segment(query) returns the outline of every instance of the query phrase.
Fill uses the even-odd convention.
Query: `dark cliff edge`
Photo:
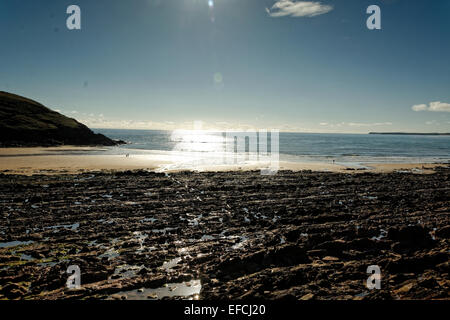
[[[101,134],[95,134],[86,126],[71,118],[65,116],[48,108],[37,102],[30,99],[6,92],[0,91],[0,147],[21,147],[44,146],[72,145],[89,146],[112,146],[125,143],[122,141],[115,141]]]

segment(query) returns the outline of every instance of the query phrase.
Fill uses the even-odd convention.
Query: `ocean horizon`
[[[332,162],[343,165],[361,166],[371,163],[450,163],[450,136],[406,135],[381,135],[334,133],[307,133],[279,132],[279,151],[280,161],[297,162]],[[113,139],[125,140],[127,144],[110,148],[102,152],[109,154],[143,154],[159,152],[166,155],[175,153],[179,156],[194,154],[206,161],[217,158],[217,154],[224,151],[225,131],[186,131],[186,137],[178,137],[174,140],[174,131],[166,130],[118,129],[93,129],[94,132],[103,134]],[[248,152],[248,140],[245,147]],[[270,151],[270,142],[268,148]]]

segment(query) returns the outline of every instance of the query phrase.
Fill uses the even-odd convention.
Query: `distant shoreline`
[[[434,136],[441,135],[446,135],[444,136],[450,135],[450,133],[417,133],[399,132],[369,132],[369,134],[389,135],[430,135]]]

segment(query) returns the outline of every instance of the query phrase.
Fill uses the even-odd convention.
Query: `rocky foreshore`
[[[330,173],[282,171],[273,176],[262,176],[257,172],[180,173],[162,174],[142,171],[85,173],[76,175],[0,175],[0,299],[152,299],[159,298],[244,299],[248,298],[285,299],[449,299],[450,168],[439,167],[434,174],[394,173]],[[372,264],[381,268],[381,290],[366,288],[367,269]],[[66,286],[69,265],[79,265],[81,272],[81,288],[69,290]]]

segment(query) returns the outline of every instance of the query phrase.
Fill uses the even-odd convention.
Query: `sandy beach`
[[[134,154],[127,157],[125,154],[105,155],[100,153],[106,148],[67,146],[45,148],[41,147],[25,148],[0,148],[0,172],[7,174],[23,174],[27,175],[38,174],[52,174],[65,173],[76,174],[81,172],[98,171],[104,170],[108,171],[141,170],[174,172],[191,169],[190,167],[172,168],[173,160],[165,155],[139,155]],[[278,170],[288,170],[297,171],[306,170],[332,172],[371,172],[384,173],[396,171],[410,171],[416,173],[434,173],[433,168],[443,164],[421,163],[394,163],[364,164],[364,168],[321,162],[292,162],[280,161]],[[193,169],[197,171],[214,171],[257,170],[261,167],[257,164],[215,165],[205,165]]]

